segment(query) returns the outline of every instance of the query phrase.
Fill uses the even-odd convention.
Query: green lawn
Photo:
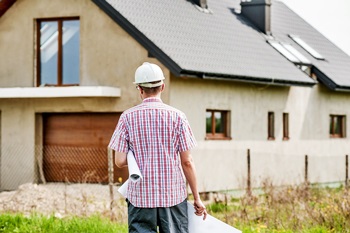
[[[97,216],[93,216],[88,218],[76,217],[69,218],[65,219],[61,219],[53,217],[47,217],[40,215],[33,214],[29,217],[19,214],[2,214],[0,217],[0,232],[42,233],[101,233],[127,233],[127,226],[114,223],[106,219],[101,218]]]
[[[215,217],[241,230],[245,233],[261,233],[276,232],[292,233],[296,232],[307,233],[350,232],[350,190],[342,187],[336,188],[325,188],[306,186],[275,188],[271,185],[265,185],[262,191],[255,195],[245,195],[241,197],[235,198],[227,194],[223,201],[217,201],[207,205],[208,212]],[[88,217],[68,217],[62,219],[51,216],[47,217],[42,215],[34,213],[28,217],[21,214],[4,213],[0,215],[0,232],[47,233],[63,233],[67,232],[76,233],[120,233],[127,233],[127,226],[97,215]],[[124,218],[121,222],[125,222]]]

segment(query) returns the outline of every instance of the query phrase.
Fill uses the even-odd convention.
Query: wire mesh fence
[[[106,148],[84,147],[38,146],[34,148],[23,146],[1,147],[1,182],[0,205],[1,211],[24,212],[38,211],[50,214],[54,213],[59,216],[70,215],[90,215],[97,212],[107,215],[114,219],[126,220],[126,204],[124,199],[117,191],[119,185],[123,183],[128,177],[127,168],[121,169],[117,168],[114,163],[114,153]],[[247,150],[243,153],[247,156],[241,156],[242,150],[236,150],[237,159],[243,160],[238,165],[246,167],[240,170],[241,180],[239,195],[243,195],[250,192],[259,186],[267,176],[279,176],[283,171],[276,168],[283,163],[291,166],[291,172],[296,171],[300,173],[300,182],[317,182],[317,179],[327,181],[324,176],[333,176],[334,180],[348,185],[348,155],[332,156],[325,157],[304,155],[284,157],[273,153],[269,155],[251,150]],[[214,182],[220,180],[229,183],[235,182],[227,178],[225,172],[218,173],[213,169],[198,169],[199,183],[208,177],[201,172],[205,170],[211,176]],[[223,163],[217,169],[228,171],[232,170],[232,163]],[[196,167],[207,166],[208,165],[196,160]],[[211,192],[230,191],[229,188],[217,190],[210,190]],[[276,156],[279,156],[279,160],[272,163]],[[275,172],[266,171],[267,166]],[[265,165],[260,161],[265,160]],[[297,161],[294,165],[291,161]]]
[[[22,145],[20,146],[10,146],[1,148],[1,178],[0,211],[11,212],[19,212],[30,213],[33,211],[60,216],[71,215],[87,216],[96,213],[107,215],[114,219],[119,219],[125,222],[126,206],[125,200],[117,193],[118,185],[122,183],[128,176],[127,168],[121,169],[117,168],[113,163],[114,159],[113,153],[109,153],[109,158],[107,148],[85,147],[53,146],[37,146],[34,148]]]

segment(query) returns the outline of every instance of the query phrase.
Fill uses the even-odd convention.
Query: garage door
[[[43,168],[46,181],[51,182],[108,183],[108,165],[107,146],[119,118],[120,114],[114,113],[70,113],[56,114],[43,114],[44,144]],[[125,181],[128,175],[127,168],[119,169],[114,164],[114,180],[116,181],[121,179]]]

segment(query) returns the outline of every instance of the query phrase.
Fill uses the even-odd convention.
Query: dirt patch
[[[111,200],[109,186],[107,185],[91,184],[67,184],[53,183],[51,184],[40,185],[34,184],[27,184],[21,185],[16,191],[2,192],[0,194],[0,212],[22,213],[28,215],[34,212],[46,215],[55,215],[56,217],[79,216],[90,216],[95,214],[102,215],[106,217],[111,217],[116,220],[125,222],[127,218],[127,209],[125,201],[117,191],[117,187],[113,187],[113,194],[112,212],[111,209]]]

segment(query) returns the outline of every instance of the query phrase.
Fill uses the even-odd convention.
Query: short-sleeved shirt
[[[181,163],[179,152],[191,150],[196,144],[195,139],[185,114],[177,109],[163,103],[159,98],[152,97],[144,99],[141,104],[127,110],[121,115],[119,121],[108,146],[116,151],[126,153],[130,150],[133,152],[137,163],[144,178],[137,182],[129,182],[127,196],[130,203],[137,207],[144,208],[169,207],[179,204],[187,197],[186,183],[182,172]]]

